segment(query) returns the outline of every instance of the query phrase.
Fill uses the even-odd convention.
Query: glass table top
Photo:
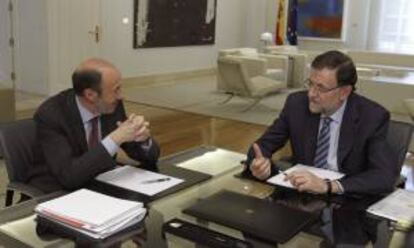
[[[323,198],[319,198],[309,194],[299,194],[295,192],[278,189],[270,185],[252,180],[239,178],[234,176],[242,171],[243,167],[239,162],[245,155],[210,147],[200,147],[165,158],[161,161],[160,166],[182,166],[183,168],[211,172],[212,178],[208,180],[153,201],[147,204],[148,214],[143,225],[131,228],[101,242],[94,242],[78,240],[78,247],[161,247],[195,247],[194,243],[170,234],[163,234],[161,225],[174,218],[179,218],[243,240],[249,241],[257,247],[328,247],[332,246],[361,247],[372,245],[376,247],[400,247],[404,239],[405,233],[391,228],[389,221],[367,215],[365,210],[375,199],[366,198],[349,200],[344,198],[334,199],[330,202]],[[193,217],[182,213],[183,209],[187,208],[199,201],[224,189],[270,201],[317,214],[319,219],[286,243],[277,245],[257,240],[237,230]],[[53,198],[63,193],[58,192],[51,195],[47,195],[35,200],[30,200],[4,210],[0,212],[0,245],[7,247],[76,247],[75,242],[37,229],[33,210],[37,203]],[[204,163],[207,167],[209,159],[202,158],[213,158],[218,171],[211,171],[200,167],[200,163]]]

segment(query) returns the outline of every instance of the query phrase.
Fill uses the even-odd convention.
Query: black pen
[[[279,169],[279,172],[283,174],[285,177],[289,175],[283,170]]]
[[[167,177],[165,178],[160,178],[151,180],[143,181],[142,184],[147,184],[152,183],[163,182],[171,180],[171,178]]]

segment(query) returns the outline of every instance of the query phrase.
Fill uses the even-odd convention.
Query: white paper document
[[[183,182],[184,180],[170,176],[165,175],[130,166],[126,165],[101,174],[96,177],[96,180],[137,192],[150,196],[154,195],[165,190]]]
[[[408,224],[414,223],[414,192],[409,191],[401,189],[398,189],[391,194],[378,202],[370,206],[367,210],[369,213],[389,219],[400,223],[410,225]]]
[[[78,231],[88,235],[94,238],[104,238],[123,229],[139,222],[145,217],[146,211],[141,202],[132,201],[120,199],[85,189],[82,189],[63,196],[40,204],[35,208],[35,212],[40,216],[49,220]]]
[[[177,164],[177,166],[187,169],[200,172],[214,176],[224,173],[238,167],[243,166],[239,163],[247,156],[243,154],[222,149],[216,149],[213,151],[204,153],[204,154],[195,158],[185,161],[181,163]]]
[[[298,164],[284,171],[287,174],[291,173],[291,172],[299,170],[306,170],[312,173],[321,178],[332,180],[337,180],[343,177],[345,175],[342,173],[334,171],[318,168],[313,167],[300,164]],[[280,173],[268,179],[267,182],[272,184],[290,188],[294,188],[294,186],[288,181],[284,181],[285,176],[284,173]]]

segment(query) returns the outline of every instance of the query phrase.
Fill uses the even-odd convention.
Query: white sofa
[[[353,60],[356,64],[361,64],[391,66],[404,68],[414,68],[414,55],[402,54],[393,53],[379,52],[369,51],[349,50],[347,53]]]
[[[353,60],[359,70],[360,71],[364,70],[371,73],[365,74],[360,72],[360,76],[363,77],[379,76],[400,78],[407,77],[407,75],[414,72],[414,55],[402,54],[380,52],[366,51],[361,51],[351,50],[347,53]]]
[[[414,98],[414,85],[396,82],[382,82],[369,79],[360,79],[357,84],[357,92],[362,95],[379,103],[387,109],[393,114],[396,119],[403,121],[409,121],[409,113],[407,108],[404,102],[405,99]]]

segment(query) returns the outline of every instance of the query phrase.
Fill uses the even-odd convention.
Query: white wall
[[[376,2],[378,0],[345,0],[345,13],[346,15],[344,21],[344,40],[339,40],[335,41],[302,39],[299,37],[298,42],[300,49],[313,50],[341,49],[367,49],[368,38],[370,33],[369,26],[371,10],[371,4]],[[256,0],[254,1],[248,1],[247,5],[245,35],[245,44],[250,47],[260,48],[262,45],[259,40],[259,36],[261,33],[266,31],[275,33],[279,1],[277,0]]]
[[[28,1],[16,1],[15,9],[16,13],[15,17],[16,21],[15,25],[16,29],[16,72],[17,76],[16,81],[16,88],[22,90],[40,94],[47,93],[48,89],[47,84],[48,80],[47,76],[48,68],[47,58],[48,54],[47,23],[46,20],[47,15],[46,8],[46,1],[42,0],[32,0]]]
[[[268,24],[270,21],[266,18],[268,18],[267,7],[269,0],[256,0],[254,1],[248,1],[246,5],[245,30],[244,42],[246,47],[252,47],[260,49],[262,46],[259,39],[261,33],[266,32],[273,32],[273,30],[268,28]]]
[[[103,37],[98,54],[116,64],[126,78],[145,75],[195,70],[215,67],[217,51],[224,48],[243,47],[247,46],[259,48],[263,45],[259,41],[260,34],[265,31],[274,32],[275,28],[278,0],[218,0],[216,23],[216,45],[194,46],[167,48],[133,49],[133,0],[100,0],[101,24],[103,32]],[[53,66],[49,67],[49,63],[54,63],[53,56],[57,57],[56,49],[62,50],[60,40],[47,32],[52,28],[65,29],[62,23],[46,19],[48,15],[62,15],[48,8],[48,1],[40,0],[31,0],[29,1],[19,1],[17,7],[16,24],[17,52],[16,56],[17,88],[36,93],[55,92],[53,86],[59,84],[58,76],[52,77],[55,73],[62,74],[58,70],[54,70]],[[348,48],[363,49],[367,47],[370,7],[370,3],[378,0],[346,0],[348,14],[345,27],[346,38],[344,42],[309,41],[299,40],[300,48],[318,50],[330,48]],[[86,56],[84,50],[77,50],[72,47],[65,52],[81,53]],[[124,16],[130,20],[128,24],[121,23]],[[81,28],[77,23],[72,21],[73,28]],[[87,11],[92,11],[85,5],[81,5]]]
[[[11,50],[9,46],[10,30],[10,25],[8,7],[8,1],[2,0],[0,3],[0,82],[10,82],[10,76],[12,64],[11,59]],[[5,86],[9,87],[12,85],[7,85]],[[4,86],[3,84],[0,86]]]
[[[103,30],[103,41],[101,45],[101,55],[111,61],[119,67],[124,77],[132,77],[144,75],[195,70],[214,67],[216,62],[217,53],[218,49],[244,46],[246,19],[246,2],[254,2],[247,0],[217,0],[216,33],[216,41],[215,45],[159,48],[133,49],[132,39],[133,40],[133,0],[102,0],[102,13],[101,18]],[[122,24],[122,17],[129,18],[129,24]]]

